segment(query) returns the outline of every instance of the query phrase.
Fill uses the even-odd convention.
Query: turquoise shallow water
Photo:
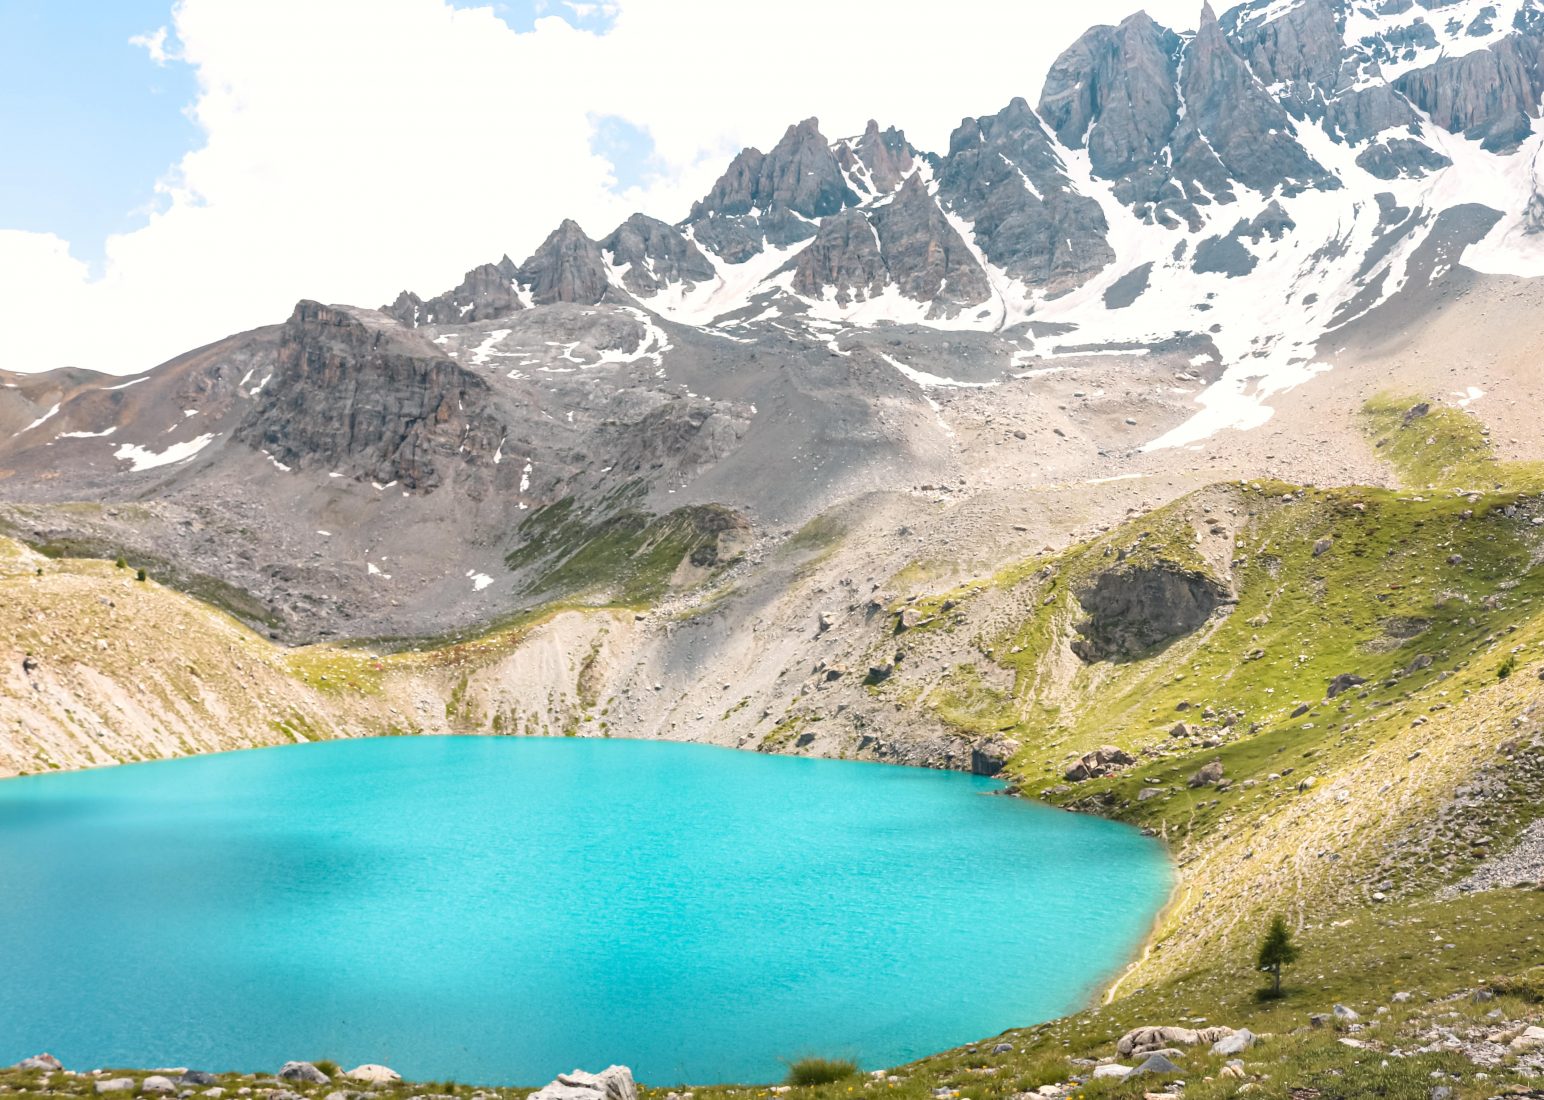
[[[1125,827],[996,796],[989,780],[909,768],[785,758],[655,742],[475,738],[407,738],[287,747],[0,782],[0,1065],[47,1048],[73,1067],[185,1065],[214,1070],[271,1070],[296,1057],[387,1063],[411,1078],[536,1085],[567,1069],[624,1062],[648,1083],[778,1080],[793,1057],[850,1056],[872,1069],[1072,1010],[1135,949],[1170,886],[1160,847]]]

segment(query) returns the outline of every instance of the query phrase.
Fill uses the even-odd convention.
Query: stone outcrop
[[[1271,95],[1227,39],[1209,3],[1204,5],[1197,33],[1184,50],[1180,84],[1186,111],[1176,130],[1173,143],[1175,171],[1179,178],[1203,183],[1214,196],[1231,196],[1234,182],[1264,193],[1313,187],[1335,189],[1340,182],[1315,161],[1296,140],[1288,113]]]
[[[1217,581],[1201,572],[1160,564],[1104,571],[1078,593],[1079,602],[1088,617],[1076,626],[1080,636],[1072,642],[1072,650],[1086,662],[1129,660],[1198,629],[1230,598],[1228,591]]]
[[[1134,757],[1115,746],[1103,746],[1076,759],[1065,771],[1064,778],[1070,782],[1080,782],[1105,776],[1136,762]]]
[[[405,289],[391,305],[382,307],[382,311],[409,326],[470,323],[503,317],[523,308],[516,281],[517,268],[507,255],[496,263],[483,264],[467,272],[463,282],[455,288],[427,301]]]
[[[822,297],[828,287],[835,290],[835,302],[845,306],[854,301],[863,301],[881,294],[890,280],[874,228],[862,211],[853,209],[825,219],[812,242],[799,253],[792,286],[798,293],[813,297]]]
[[[235,433],[237,440],[267,453],[283,467],[335,471],[383,485],[397,482],[405,490],[431,490],[465,461],[459,450],[471,440],[490,455],[501,440],[500,428],[483,414],[489,391],[487,383],[442,354],[431,342],[372,313],[302,300],[283,329],[272,378]]]
[[[874,230],[891,280],[904,297],[935,304],[938,314],[951,316],[962,307],[984,303],[992,291],[986,274],[963,239],[928,192],[918,173],[909,176],[892,201],[873,210]]]
[[[1062,143],[1071,148],[1087,148],[1093,175],[1116,182],[1115,193],[1123,202],[1148,208],[1188,204],[1163,164],[1164,154],[1180,117],[1177,78],[1181,39],[1143,13],[1136,13],[1116,27],[1097,26],[1087,32],[1054,62],[1041,93],[1040,112]]]
[[[971,772],[977,775],[994,776],[999,774],[1020,749],[1020,743],[1015,739],[1003,737],[991,737],[975,744],[971,750]]]
[[[1217,1026],[1195,1029],[1178,1026],[1145,1026],[1128,1031],[1117,1043],[1117,1054],[1122,1057],[1138,1056],[1176,1047],[1215,1043],[1236,1033],[1233,1028]]]

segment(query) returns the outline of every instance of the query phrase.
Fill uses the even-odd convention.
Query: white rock
[[[636,1086],[630,1068],[612,1065],[597,1075],[580,1070],[558,1076],[556,1080],[534,1093],[529,1100],[638,1100]]]
[[[1233,1055],[1240,1054],[1250,1049],[1256,1041],[1256,1037],[1249,1029],[1245,1028],[1221,1039],[1212,1046],[1212,1053],[1222,1055]]]
[[[98,1093],[133,1090],[137,1083],[131,1078],[123,1077],[98,1079],[95,1084],[95,1088]]]
[[[395,1083],[401,1080],[400,1074],[386,1066],[375,1064],[364,1064],[346,1072],[346,1076],[352,1080],[371,1083],[384,1084]]]
[[[140,1087],[141,1092],[149,1094],[173,1094],[177,1092],[177,1085],[168,1078],[160,1075],[153,1075],[145,1078]]]
[[[1511,1041],[1510,1045],[1512,1049],[1520,1051],[1533,1050],[1544,1046],[1544,1027],[1536,1026],[1529,1026],[1519,1035]]]
[[[1132,1067],[1119,1064],[1107,1064],[1095,1067],[1092,1075],[1096,1078],[1124,1078],[1132,1072]]]

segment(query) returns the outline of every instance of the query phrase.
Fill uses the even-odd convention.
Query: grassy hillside
[[[1544,661],[1544,503],[1536,471],[1500,468],[1466,413],[1423,410],[1415,400],[1380,399],[1366,409],[1367,431],[1419,490],[1306,487],[1256,481],[1215,487],[1128,522],[1093,542],[1020,562],[976,583],[895,605],[907,657],[876,691],[930,709],[941,722],[969,735],[1010,737],[1021,746],[1007,772],[1026,794],[1138,824],[1168,839],[1180,867],[1180,886],[1146,956],[1120,988],[1171,978],[1241,946],[1276,911],[1306,933],[1367,909],[1434,895],[1507,846],[1544,807],[1544,742],[1536,710]],[[1218,601],[1199,626],[1150,642],[1167,628],[1174,587]],[[1069,780],[1067,770],[1104,745],[1118,748],[1132,761],[1086,779]],[[1109,643],[1110,593],[1124,628],[1150,618],[1154,630]]]

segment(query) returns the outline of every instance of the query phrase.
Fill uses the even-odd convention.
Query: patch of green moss
[[[657,517],[628,507],[597,518],[581,510],[572,497],[535,511],[521,526],[522,545],[505,558],[510,569],[530,571],[523,585],[525,592],[548,597],[601,596],[620,606],[645,606],[665,595],[678,568],[686,562],[699,569],[712,570],[726,564],[718,558],[719,537],[744,522],[734,511],[714,505],[691,506]]]

